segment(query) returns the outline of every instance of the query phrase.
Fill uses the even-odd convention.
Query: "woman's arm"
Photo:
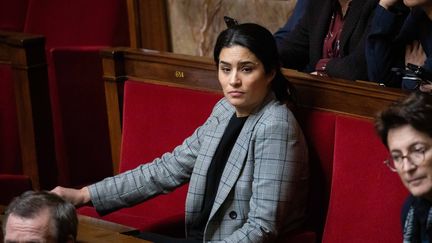
[[[78,206],[91,202],[98,212],[103,215],[124,207],[129,207],[139,203],[151,197],[162,193],[166,193],[187,182],[192,172],[205,132],[215,121],[213,112],[212,114],[203,125],[196,129],[193,134],[171,152],[163,155],[150,163],[143,164],[133,169],[112,177],[108,177],[101,181],[83,188],[80,190],[58,187],[52,191]]]

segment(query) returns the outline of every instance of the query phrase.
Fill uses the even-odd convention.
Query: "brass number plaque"
[[[184,72],[180,71],[175,71],[175,77],[178,78],[184,78]]]

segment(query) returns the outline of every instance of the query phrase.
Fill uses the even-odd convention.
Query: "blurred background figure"
[[[424,92],[432,92],[432,86],[429,81],[432,81],[432,0],[380,0],[375,13],[367,43],[366,50],[369,79],[390,86],[411,90],[419,89]]]
[[[53,193],[43,191],[37,192],[31,191],[27,191],[12,201],[7,208],[5,214],[5,218],[3,222],[3,228],[4,242],[42,242],[53,243],[76,242],[78,222],[76,212],[74,206]]]
[[[387,147],[390,153],[389,159],[385,161],[390,170],[398,173],[402,182],[411,194],[405,201],[402,212],[402,225],[405,243],[420,242],[432,242],[432,175],[432,96],[419,92],[413,92],[405,99],[391,106],[379,115],[376,122],[376,128],[380,136],[382,141]],[[382,200],[392,200],[390,197]]]
[[[368,32],[369,23],[377,3],[377,0],[310,0],[304,13],[303,16],[292,31],[286,31],[276,34],[278,48],[283,67],[291,68],[310,73],[353,80],[368,80],[364,50],[364,45]]]

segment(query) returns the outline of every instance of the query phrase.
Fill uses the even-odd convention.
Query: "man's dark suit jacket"
[[[303,17],[293,31],[287,34],[283,40],[278,42],[278,47],[283,67],[297,69],[301,71],[310,72],[314,71],[316,63],[322,58],[323,44],[324,39],[328,31],[331,18],[336,0],[313,0],[310,3]],[[327,63],[326,70],[329,76],[353,80],[368,80],[366,60],[365,59],[365,43],[373,13],[378,1],[376,0],[352,0],[350,7],[345,17],[345,21],[341,35],[341,51],[342,57],[332,59]]]

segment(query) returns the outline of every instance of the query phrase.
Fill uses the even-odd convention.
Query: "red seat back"
[[[94,0],[90,1],[84,0],[30,0],[29,4],[24,32],[45,35],[47,50],[53,47],[66,46],[105,45],[117,46],[128,44],[128,33],[126,0]]]
[[[104,85],[102,78],[102,65],[99,54],[98,48],[80,48],[78,52],[75,48],[54,48],[51,55],[53,65],[51,69],[50,86],[56,153],[58,168],[58,183],[62,185],[71,186],[85,185],[102,179],[112,174],[112,169],[106,106],[105,100]]]
[[[149,162],[166,152],[170,152],[186,138],[191,135],[196,128],[205,122],[216,102],[221,98],[220,94],[181,88],[130,81],[126,81],[124,92],[123,120],[122,141],[120,171],[131,169],[143,163]],[[166,231],[168,226],[176,220],[180,223],[184,224],[184,215],[187,185],[185,185],[171,193],[151,199],[130,209],[124,209],[119,212],[132,216],[141,215],[147,224],[135,225],[141,228],[151,227],[151,231]],[[176,230],[185,228],[177,225]]]
[[[57,184],[65,186],[79,187],[86,184],[94,182],[112,174],[112,168],[104,90],[104,86],[102,78],[102,66],[99,52],[102,47],[122,45],[126,47],[129,43],[126,1],[122,0],[96,0],[92,1],[80,0],[67,0],[63,1],[51,0],[29,0],[29,4],[24,32],[43,35],[46,39],[46,44],[49,80],[49,88],[53,118],[55,149],[58,171]]]
[[[210,92],[134,81],[126,81],[124,88],[123,113],[123,123],[121,153],[120,172],[131,169],[143,163],[147,163],[166,152],[170,152],[186,138],[199,126],[206,120],[215,104],[222,96],[218,94]],[[103,217],[104,219],[134,227],[143,230],[162,233],[170,235],[184,235],[184,217],[187,184],[170,193],[153,198],[130,208],[122,209]],[[79,213],[96,216],[94,212],[88,208],[82,208]]]
[[[330,194],[330,189],[332,177],[333,151],[334,149],[334,138],[336,114],[334,113],[320,111],[304,108],[296,110],[296,116],[303,131],[308,143],[310,167],[310,194],[308,202],[308,217],[306,225],[307,230],[311,230],[316,233],[316,237],[320,240],[324,227],[325,221]]]
[[[0,0],[0,30],[5,31],[22,32],[24,28],[26,17],[28,4],[29,0]]]
[[[196,128],[204,122],[209,115],[214,105],[222,96],[214,93],[189,89],[165,86],[131,81],[127,81],[125,85],[124,96],[122,142],[120,172],[134,168],[140,164],[151,161],[166,152],[172,151],[176,145],[180,145],[184,139],[191,135]]]
[[[329,207],[323,240],[324,243],[352,242],[402,242],[400,220],[400,210],[404,200],[408,193],[401,183],[397,174],[390,171],[383,163],[388,153],[384,145],[383,146],[375,133],[372,121],[348,117],[338,116],[336,120],[332,188]]]

